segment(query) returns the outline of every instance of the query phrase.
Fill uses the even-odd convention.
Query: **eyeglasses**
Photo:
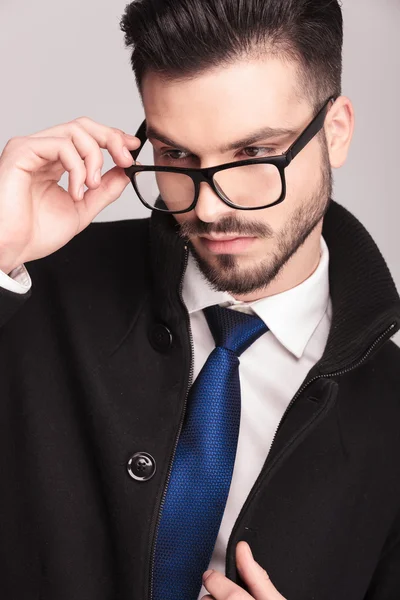
[[[149,165],[135,165],[124,169],[132,184],[141,202],[149,209],[174,214],[181,214],[193,210],[198,202],[201,182],[206,182],[224,203],[233,208],[241,210],[257,210],[274,206],[282,202],[286,196],[286,187],[285,170],[296,156],[314,137],[322,129],[330,102],[336,100],[338,96],[331,96],[314,118],[284,154],[270,157],[249,159],[227,163],[207,168],[186,168]],[[135,162],[147,139],[146,130],[146,119],[135,134],[141,141],[140,148],[130,152]]]

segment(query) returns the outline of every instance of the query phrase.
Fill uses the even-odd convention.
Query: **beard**
[[[206,223],[199,220],[181,224],[179,233],[188,243],[197,266],[214,290],[228,292],[234,296],[249,294],[267,288],[307,239],[324,217],[330,205],[333,185],[332,174],[325,137],[321,143],[322,151],[322,164],[319,184],[316,190],[293,212],[281,231],[275,234],[268,225],[258,222],[242,222],[234,216],[227,216],[215,223]],[[252,265],[246,268],[240,266],[240,258],[232,254],[214,255],[212,264],[199,254],[188,236],[213,233],[236,234],[244,236],[253,236],[265,239],[274,239],[274,249],[270,255],[257,264]]]

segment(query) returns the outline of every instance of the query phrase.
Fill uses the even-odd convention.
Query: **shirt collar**
[[[237,308],[250,307],[265,323],[273,334],[283,346],[298,358],[302,356],[307,344],[326,311],[329,300],[329,250],[323,237],[321,235],[321,257],[317,268],[310,277],[296,287],[279,294],[248,303],[235,300],[229,293],[215,291],[199,270],[193,257],[190,253],[186,272],[184,278],[182,296],[190,315],[207,307],[217,304],[223,304]]]

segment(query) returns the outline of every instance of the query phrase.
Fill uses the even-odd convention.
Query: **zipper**
[[[296,400],[310,384],[319,379],[342,375],[347,373],[359,367],[371,354],[375,348],[392,330],[396,328],[397,323],[394,322],[382,333],[379,336],[360,359],[350,366],[344,369],[328,374],[322,374],[314,377],[304,384],[298,391],[292,399],[286,409],[279,423],[272,440],[269,452],[270,452],[278,432],[280,429],[290,409]],[[245,512],[249,505],[261,479],[265,477],[269,470],[263,472],[262,470],[254,484],[238,516],[228,541],[226,556],[228,556],[228,548],[231,544],[231,542],[238,527],[241,517]]]
[[[155,549],[162,512],[171,475],[173,464],[186,411],[187,400],[190,388],[192,384],[194,371],[194,348],[193,337],[190,324],[190,319],[189,314],[183,300],[182,292],[184,277],[187,268],[189,253],[188,246],[185,245],[184,265],[179,286],[179,298],[185,310],[186,319],[190,342],[191,350],[189,374],[188,384],[185,397],[183,415],[180,422],[178,435],[176,439],[172,457],[169,467],[167,479],[158,513],[156,523],[156,528],[151,551],[151,564],[149,586],[149,600],[153,600],[153,579],[155,560]]]

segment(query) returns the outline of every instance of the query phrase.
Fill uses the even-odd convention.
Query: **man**
[[[400,402],[399,349],[390,339],[400,327],[400,300],[384,259],[366,230],[347,210],[332,200],[332,172],[345,163],[354,127],[352,102],[341,94],[342,15],[337,0],[269,0],[238,3],[227,0],[138,0],[127,7],[122,22],[147,120],[134,137],[84,117],[7,143],[0,160],[0,312],[1,466],[2,482],[0,532],[2,597],[31,600],[193,600],[202,599],[311,600],[394,600],[400,596]],[[96,215],[121,194],[131,180],[140,199],[153,211],[149,219],[90,224]],[[133,163],[147,138],[152,145],[154,162]],[[108,149],[116,166],[101,178],[102,148]],[[69,172],[68,192],[56,184],[65,171]]]

